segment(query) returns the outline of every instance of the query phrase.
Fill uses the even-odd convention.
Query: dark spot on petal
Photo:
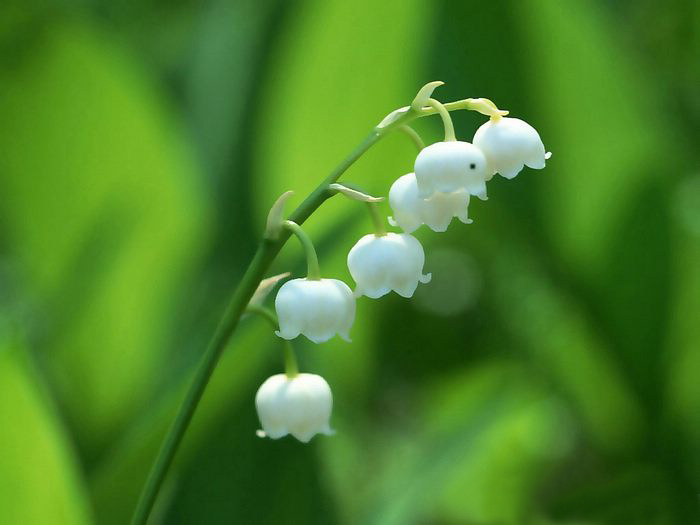
[[[475,163],[471,163],[469,167],[471,168],[469,169],[474,169],[476,168],[476,164]]]

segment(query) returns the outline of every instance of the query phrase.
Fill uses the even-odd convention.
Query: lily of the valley
[[[314,374],[302,373],[291,377],[284,374],[273,375],[264,382],[257,391],[255,403],[262,430],[257,432],[259,436],[277,439],[290,434],[300,441],[306,443],[317,434],[333,435],[329,423],[332,407],[332,394],[328,383],[321,377]]]
[[[541,139],[538,133],[531,125],[517,118],[501,117],[496,117],[483,124],[475,133],[473,141],[474,145],[480,148],[487,160],[489,179],[497,172],[507,179],[512,179],[522,170],[525,165],[534,169],[541,169],[545,167],[545,160],[549,158],[552,153],[546,153]]]
[[[286,282],[278,292],[274,302],[279,324],[278,336],[290,340],[301,334],[316,343],[326,342],[337,334],[346,341],[350,341],[349,332],[355,318],[355,299],[350,289],[344,282],[334,279],[320,279],[298,278]]]
[[[414,167],[419,197],[426,198],[432,196],[435,192],[450,193],[460,190],[465,190],[469,193],[485,200],[487,196],[486,190],[487,168],[486,158],[480,149],[471,143],[453,140],[454,141],[437,142],[424,148],[417,156]]]
[[[430,274],[424,275],[423,268],[425,257],[423,248],[418,240],[410,234],[388,233],[384,235],[369,234],[362,237],[353,247],[348,254],[347,261],[349,270],[357,285],[355,292],[356,296],[364,295],[371,298],[379,298],[393,290],[403,297],[412,297],[419,283],[426,283],[430,281]]]
[[[425,224],[434,231],[439,232],[446,231],[454,216],[467,225],[472,222],[468,217],[469,192],[463,189],[448,193],[437,192],[427,199],[420,199],[415,174],[409,173],[396,180],[389,191],[389,203],[394,215],[388,219],[393,226],[398,226],[408,233],[415,231],[420,225]]]

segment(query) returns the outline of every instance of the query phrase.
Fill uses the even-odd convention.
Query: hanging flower
[[[387,294],[392,290],[404,297],[412,297],[419,283],[426,283],[430,281],[430,274],[422,275],[423,267],[425,258],[424,251],[419,241],[410,234],[387,233],[386,235],[369,234],[362,237],[349,252],[347,260],[350,273],[357,284],[355,292],[356,297],[362,295],[375,299]]]
[[[293,339],[302,334],[315,343],[325,342],[337,334],[346,341],[350,341],[349,332],[355,318],[355,300],[351,290],[344,282],[334,279],[318,279],[300,278],[287,281],[276,294],[275,305],[280,329],[275,333],[285,339]]]
[[[484,200],[487,198],[486,189],[487,164],[484,156],[480,149],[468,142],[456,141],[447,141],[445,142],[438,142],[424,148],[417,156],[414,169],[418,188],[418,193],[421,198],[428,198],[436,192],[449,193],[464,189],[469,193]]]
[[[545,148],[537,131],[527,123],[517,118],[498,117],[492,119],[485,123],[476,131],[473,141],[483,152],[487,160],[489,178],[498,173],[508,179],[512,179],[523,169],[524,165],[534,169],[541,169],[545,167],[545,160],[550,157],[552,153],[545,153]]]
[[[258,431],[258,436],[278,439],[290,434],[300,441],[306,443],[317,434],[333,435],[329,423],[332,407],[332,395],[329,385],[321,376],[305,373],[290,377],[284,374],[273,375],[264,382],[257,391],[255,402],[258,415],[263,430]]]
[[[472,222],[468,217],[468,205],[471,197],[466,190],[462,189],[449,193],[437,192],[427,199],[421,199],[418,194],[416,178],[414,173],[409,173],[396,180],[389,191],[389,203],[394,215],[388,219],[391,225],[401,227],[407,234],[416,230],[420,225],[425,224],[434,231],[439,232],[446,231],[453,217],[457,217],[461,222],[468,224]]]

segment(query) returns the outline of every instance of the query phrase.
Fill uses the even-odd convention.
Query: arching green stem
[[[455,141],[456,139],[453,123],[448,111],[444,105],[438,101],[433,98],[429,99],[429,104],[440,116],[443,122],[445,134],[445,141]]]
[[[291,378],[297,376],[299,372],[298,364],[292,343],[288,340],[279,338],[283,344],[285,370],[285,374]],[[279,330],[279,325],[277,317],[273,311],[263,306],[257,305],[250,305],[246,308],[246,312],[254,313],[265,319],[270,323],[274,330]]]
[[[299,370],[297,361],[295,353],[292,345],[289,340],[283,340],[284,357],[285,365],[285,373],[289,378],[293,378],[299,374]]]
[[[236,288],[217,328],[204,352],[176,416],[163,441],[142,490],[132,518],[132,525],[145,525],[161,487],[208,383],[224,350],[237,327],[241,317],[261,281],[267,273],[274,260],[290,236],[290,232],[285,229],[277,235],[265,235]],[[389,133],[418,118],[438,113],[437,109],[429,106],[420,109],[408,107],[392,112],[363,139],[341,162],[291,214],[288,219],[300,225],[334,193],[327,189],[367,151]],[[477,110],[474,99],[465,99],[445,104],[446,111],[460,110]]]
[[[268,321],[275,331],[279,329],[278,320],[276,314],[270,309],[260,305],[256,305],[250,304],[246,309],[247,313],[255,314]]]
[[[297,236],[301,243],[306,255],[307,263],[307,278],[310,280],[321,280],[321,274],[317,254],[310,237],[303,230],[298,224],[289,220],[283,221],[283,226]]]
[[[380,208],[376,202],[367,202],[374,228],[375,235],[379,237],[380,236],[386,236],[387,234]]]
[[[408,125],[403,125],[398,129],[410,137],[419,152],[424,148],[425,148],[425,144],[420,136],[413,128]]]
[[[227,307],[200,361],[193,378],[171,426],[168,430],[152,466],[142,490],[132,518],[132,525],[144,525],[149,517],[161,487],[208,383],[222,354],[235,330],[250,300],[278,254],[292,233],[284,228],[278,235],[264,236],[235,290]],[[421,116],[424,112],[407,111],[382,127],[375,127],[365,138],[304,200],[289,216],[291,220],[300,225],[332,195],[328,190],[329,185],[333,183],[368,150],[381,139],[402,124]],[[426,115],[431,113],[427,110]]]

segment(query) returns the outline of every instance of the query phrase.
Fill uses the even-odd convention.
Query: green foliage
[[[273,200],[292,188],[296,204],[390,111],[409,103],[420,85],[435,78],[448,82],[434,93],[440,100],[485,96],[536,126],[553,156],[544,172],[524,171],[512,182],[498,177],[489,184],[489,201],[471,203],[472,226],[454,224],[446,235],[417,230],[435,279],[408,301],[392,295],[378,301],[360,298],[352,345],[337,340],[321,346],[298,340],[301,368],[323,375],[333,388],[335,437],[317,437],[309,444],[258,439],[253,397],[260,382],[282,368],[281,346],[263,322],[245,318],[212,379],[157,506],[154,523],[265,523],[688,524],[700,520],[696,494],[700,491],[700,301],[700,186],[695,138],[700,120],[697,18],[692,1],[674,0],[661,11],[648,2],[546,1],[475,2],[217,0],[169,3],[56,2],[50,7],[10,3],[0,8],[0,414],[0,523],[125,523],[202,350],[249,258]],[[304,225],[316,242],[322,274],[351,282],[344,257],[356,239],[372,228],[364,206],[335,196]],[[392,181],[412,169],[414,145],[398,133],[371,150],[342,179],[373,195],[386,195]],[[271,273],[305,271],[302,250],[290,241]],[[469,141],[482,115],[453,114],[458,137]],[[435,116],[415,124],[426,142],[441,138],[440,120]]]
[[[57,23],[45,28],[37,45],[27,52],[26,62],[6,73],[0,111],[3,115],[0,137],[5,149],[2,158],[2,214],[7,246],[22,268],[29,290],[46,308],[51,330],[42,344],[45,363],[76,433],[88,451],[108,441],[136,413],[151,394],[155,376],[167,354],[164,343],[171,334],[172,302],[181,295],[180,281],[200,251],[205,212],[202,206],[202,188],[195,179],[192,161],[155,94],[119,50],[89,30],[75,25]]]
[[[51,401],[46,395],[42,383],[20,343],[4,340],[0,344],[0,384],[2,388],[0,399],[0,412],[5,420],[0,437],[0,507],[0,523],[60,523],[80,525],[90,523],[90,506],[74,452],[71,447],[70,440]]]

